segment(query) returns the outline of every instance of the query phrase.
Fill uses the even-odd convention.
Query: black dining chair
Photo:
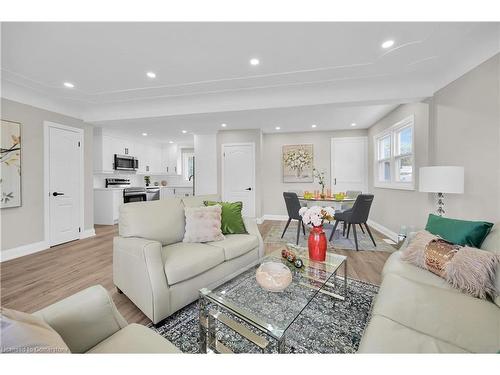
[[[297,235],[296,243],[298,246],[300,231],[301,226],[305,236],[305,227],[302,218],[299,214],[299,209],[300,211],[301,206],[300,202],[296,193],[292,192],[283,192],[283,195],[285,202],[288,214],[288,220],[281,237],[282,239],[285,234],[292,219],[293,220],[298,220]]]
[[[347,224],[347,239],[349,236],[350,230],[352,225],[355,242],[356,250],[359,250],[358,245],[358,241],[356,229],[356,224],[360,227],[364,233],[362,225],[364,225],[375,247],[376,247],[376,244],[367,223],[371,206],[375,195],[369,194],[359,194],[351,209],[341,212],[335,214],[335,223],[329,241],[331,241],[339,222],[344,222],[344,236],[345,234],[345,227]]]

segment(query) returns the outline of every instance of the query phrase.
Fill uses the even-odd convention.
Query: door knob
[[[244,190],[250,191],[253,189],[250,187],[249,187]]]
[[[52,195],[55,196],[64,195],[64,193],[55,192],[54,191]]]

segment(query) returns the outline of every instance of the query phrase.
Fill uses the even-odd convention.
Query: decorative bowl
[[[264,289],[271,292],[280,292],[287,288],[292,281],[292,274],[290,270],[287,266],[282,263],[276,262],[265,262],[257,269],[256,274],[256,279],[258,284]]]

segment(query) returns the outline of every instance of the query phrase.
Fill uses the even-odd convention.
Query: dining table
[[[309,203],[313,203],[316,205],[333,207],[335,209],[341,209],[342,204],[351,204],[357,199],[346,197],[347,198],[338,199],[335,197],[327,197],[323,198],[319,197],[304,198],[304,196],[298,196],[299,201],[309,207]]]

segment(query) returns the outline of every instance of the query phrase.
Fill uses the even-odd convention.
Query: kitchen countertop
[[[192,189],[192,185],[176,185],[158,186],[150,185],[149,187],[172,188],[187,188]],[[109,188],[101,187],[94,187],[94,190],[99,191],[107,191],[118,190],[122,190],[125,188],[121,187],[107,187]]]

